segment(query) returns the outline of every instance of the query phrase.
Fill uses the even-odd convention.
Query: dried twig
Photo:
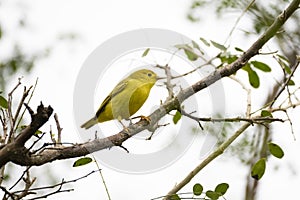
[[[63,192],[69,192],[74,190],[72,189],[62,190],[63,185],[65,185],[71,183],[76,182],[89,176],[100,170],[94,170],[87,174],[78,178],[67,181],[66,182],[63,178],[61,182],[53,185],[41,187],[32,188],[27,190],[27,192],[31,192],[47,190],[51,189],[58,188],[58,189],[54,191],[44,195],[32,198],[30,200],[46,198],[52,195]],[[24,190],[19,190],[11,193],[12,195],[16,195],[20,193],[24,192]]]
[[[54,117],[56,124],[58,134],[57,139],[57,143],[61,143],[61,133],[63,128],[61,128],[58,118],[57,113],[56,114],[55,112]]]

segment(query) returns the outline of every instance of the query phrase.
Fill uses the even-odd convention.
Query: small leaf
[[[273,117],[271,112],[270,112],[266,110],[262,110],[261,112],[261,116],[264,117]]]
[[[89,157],[83,157],[85,158],[81,158],[77,160],[73,163],[73,167],[76,167],[88,164],[88,163],[92,162],[92,159]]]
[[[262,62],[257,61],[253,61],[249,63],[251,64],[256,68],[262,71],[267,72],[271,72],[271,68],[266,64]]]
[[[192,15],[193,14],[188,14],[187,17],[187,19],[191,21],[192,22],[197,22],[201,19],[199,18],[197,18]]]
[[[219,49],[223,51],[226,51],[227,48],[225,46],[218,43],[214,41],[210,40],[213,46],[214,46]]]
[[[284,61],[289,62],[289,60],[286,56],[278,54],[277,55],[280,59]]]
[[[291,78],[288,83],[289,86],[294,86],[295,84],[295,83]]]
[[[198,55],[196,54],[192,51],[185,49],[184,50],[184,51],[187,56],[189,60],[194,61],[198,59]]]
[[[244,50],[240,49],[242,48],[236,47],[235,46],[235,50],[239,52],[243,52],[244,54]]]
[[[243,70],[247,72],[251,71],[253,69],[251,68],[249,63],[248,63],[243,67],[242,68]]]
[[[258,88],[260,86],[260,82],[259,77],[255,71],[250,68],[252,70],[248,71],[248,78],[251,86],[255,88]]]
[[[216,200],[221,196],[219,194],[213,191],[209,190],[206,192],[206,196],[210,198],[212,200]]]
[[[289,74],[291,74],[291,68],[287,65],[282,62],[282,63],[284,66],[285,71]]]
[[[193,1],[191,8],[192,9],[196,9],[194,8],[200,7],[206,4],[206,1],[200,0],[196,1]]]
[[[181,118],[181,113],[177,110],[174,116],[173,117],[173,123],[175,124],[179,123],[178,122]]]
[[[181,199],[177,194],[173,194],[170,198],[170,200],[181,200]]]
[[[9,108],[8,107],[8,102],[4,97],[0,95],[0,107],[1,107],[5,109]]]
[[[200,184],[198,183],[193,186],[193,191],[194,195],[199,196],[202,194],[203,190],[203,186]]]
[[[194,48],[198,49],[200,52],[200,47],[199,46],[196,42],[192,40],[192,44]]]
[[[18,129],[20,132],[24,130],[24,129],[28,127],[27,125],[22,125],[18,127]],[[43,132],[39,130],[38,130],[33,134],[38,135],[43,133]]]
[[[148,48],[143,52],[142,57],[143,57],[147,56],[148,52],[149,54],[150,48]]]
[[[38,130],[33,134],[38,135],[43,133],[43,132],[39,130]]]
[[[186,44],[179,44],[174,46],[179,49],[183,49],[189,60],[193,61],[197,60],[199,56],[195,53],[192,47]]]
[[[280,146],[274,143],[268,143],[268,147],[271,154],[276,157],[281,159],[284,155],[284,152]]]
[[[264,158],[262,158],[253,165],[251,171],[251,177],[252,177],[257,180],[261,179],[265,172],[266,163],[266,159]]]
[[[220,183],[222,184],[218,184],[215,189],[215,192],[219,193],[223,195],[226,193],[229,187],[230,186],[226,183]]]
[[[206,40],[204,38],[200,37],[200,41],[202,41],[206,46],[210,47],[210,43]]]

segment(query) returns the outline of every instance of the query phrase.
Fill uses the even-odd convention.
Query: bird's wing
[[[128,84],[128,82],[124,80],[120,82],[106,98],[105,98],[100,107],[97,111],[96,114],[97,117],[103,112],[106,106],[111,100],[111,99],[125,89]]]

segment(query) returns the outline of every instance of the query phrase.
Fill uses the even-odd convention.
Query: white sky
[[[31,76],[25,75],[23,82],[27,84],[33,83],[38,76],[39,82],[31,107],[35,107],[41,99],[45,105],[50,104],[58,114],[63,130],[65,141],[79,141],[76,128],[73,119],[73,89],[79,69],[89,54],[104,41],[117,34],[134,29],[145,28],[163,28],[176,31],[196,40],[202,37],[220,42],[224,42],[238,14],[229,14],[217,22],[211,14],[213,10],[208,10],[200,24],[192,24],[186,20],[186,15],[190,1],[179,0],[175,2],[170,0],[160,1],[156,0],[150,1],[131,0],[127,1],[116,0],[108,1],[66,1],[50,0],[38,1],[31,0],[26,2],[18,1],[5,1],[0,8],[6,10],[0,13],[1,21],[6,27],[10,27],[8,37],[18,39],[24,44],[24,48],[30,52],[50,45],[54,47],[50,57],[38,63]],[[124,174],[101,166],[112,199],[125,199],[136,200],[153,198],[164,195],[200,162],[199,155],[199,146],[203,143],[203,138],[198,138],[188,152],[174,164],[160,171],[153,173],[140,175]],[[286,155],[282,160],[271,158],[268,163],[266,173],[262,179],[259,194],[259,199],[285,199],[289,197],[295,197],[300,181],[299,176],[290,170],[300,168],[300,163],[296,156],[299,151],[299,141],[294,142],[289,129],[286,125],[285,132],[277,134],[285,135],[284,137],[274,136],[274,140],[284,148]],[[230,187],[225,199],[241,199],[244,193],[245,181],[248,171],[240,165],[236,158],[224,158],[217,159],[211,163],[200,173],[180,192],[188,192],[192,190],[192,185],[199,182],[207,189],[213,189],[218,183],[225,182],[229,183]],[[47,199],[81,199],[85,198],[94,199],[107,199],[101,179],[98,175],[93,175],[85,179],[73,184],[74,192],[59,194]],[[93,164],[79,168],[71,168],[72,162],[57,161],[49,165],[56,176],[68,180],[73,179],[90,172],[97,167]],[[226,93],[226,102],[228,106],[227,114],[244,112],[239,98],[231,98],[238,94],[245,98],[243,91],[237,93],[229,89]],[[29,24],[26,31],[19,31],[12,26],[20,16],[23,9]],[[241,45],[245,49],[250,45],[253,39],[243,40],[242,33],[237,31],[232,40],[233,45]],[[57,42],[57,35],[71,32],[78,34],[78,39],[73,42]],[[49,130],[49,124],[55,124],[53,119],[45,126],[43,130]],[[252,91],[253,95],[260,94],[265,94],[266,91]],[[226,88],[233,88],[232,83],[225,81]],[[297,138],[298,129],[296,126],[295,134]],[[43,172],[36,172],[41,176]],[[9,44],[5,44],[7,48],[9,48]],[[209,52],[213,56],[215,52]],[[275,81],[271,78],[267,81]],[[239,25],[244,28],[248,26]],[[22,73],[15,76],[22,76]],[[242,73],[241,77],[245,78]],[[274,169],[279,166],[278,170]]]

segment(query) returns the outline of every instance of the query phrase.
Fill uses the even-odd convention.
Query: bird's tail
[[[98,121],[96,117],[92,118],[80,126],[82,128],[88,129],[92,127],[93,126],[98,123]]]

